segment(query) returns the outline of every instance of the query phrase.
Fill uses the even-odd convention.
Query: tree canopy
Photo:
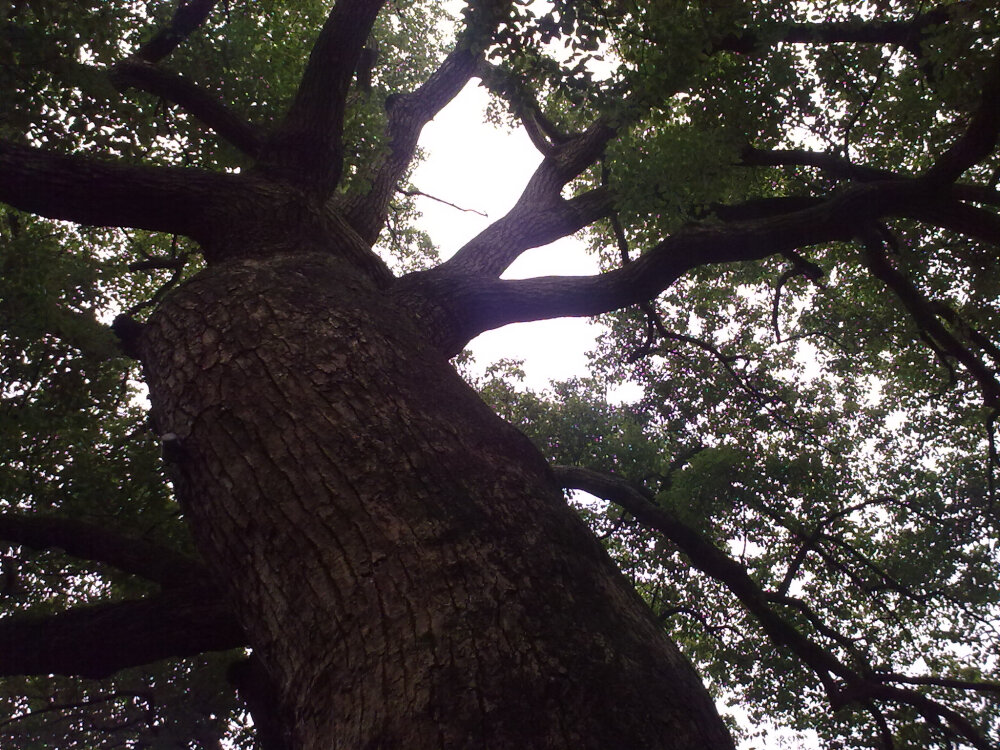
[[[606,324],[587,376],[537,393],[518,384],[517,362],[498,363],[474,383],[490,406],[532,439],[567,491],[579,511],[720,701],[746,715],[734,728],[754,748],[767,728],[784,727],[831,748],[997,747],[1000,743],[1000,536],[997,430],[1000,413],[1000,152],[1000,11],[993,2],[702,2],[698,0],[470,1],[453,9],[435,2],[140,0],[122,3],[33,0],[0,7],[0,742],[15,748],[274,747],[246,674],[246,637],[208,576],[174,496],[169,440],[151,428],[131,334],[182,283],[268,231],[246,206],[288,184],[309,200],[274,200],[274,215],[343,228],[379,258],[352,257],[404,297],[435,302],[413,313],[441,353],[454,358],[480,332],[508,324],[564,316],[595,316]],[[524,128],[543,159],[513,209],[461,248],[438,248],[419,226],[419,188],[409,183],[422,127],[472,80],[489,89],[493,124]],[[601,262],[601,274],[512,280],[501,275],[521,254],[569,235],[579,235]],[[234,233],[216,218],[244,210],[249,229]],[[608,397],[626,382],[642,389],[634,403]]]

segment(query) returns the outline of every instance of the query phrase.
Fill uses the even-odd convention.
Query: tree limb
[[[468,247],[475,249],[463,264],[450,261],[433,270],[404,277],[396,286],[403,297],[421,298],[435,309],[435,322],[439,345],[446,351],[455,352],[481,332],[511,323],[567,316],[591,316],[650,300],[691,269],[709,264],[756,260],[807,246],[837,240],[848,240],[874,217],[903,213],[928,197],[925,185],[913,179],[857,184],[841,190],[815,206],[762,220],[719,226],[691,226],[663,240],[646,253],[623,267],[593,276],[535,278],[519,280],[503,280],[475,273],[481,271],[495,272],[514,252],[502,248],[502,236],[487,242],[475,238]],[[519,215],[517,206],[499,224]]]
[[[480,66],[479,73],[483,85],[492,93],[503,98],[508,104],[512,112],[522,123],[530,139],[535,147],[543,156],[551,153],[554,147],[569,140],[570,136],[560,131],[553,122],[546,117],[534,94],[520,83],[513,75],[496,65],[484,61]]]
[[[212,173],[188,168],[135,166],[76,155],[65,155],[0,140],[0,201],[19,209],[52,219],[65,220],[87,225],[129,227],[186,235],[202,242],[213,233],[212,213],[227,203],[236,187],[246,182],[237,175]]]
[[[216,589],[205,586],[189,586],[167,590],[144,599],[77,607],[56,615],[31,615],[13,616],[0,620],[0,675],[55,674],[102,678],[128,667],[143,665],[166,658],[191,656],[208,651],[226,650],[246,645],[245,636]]]
[[[940,321],[931,302],[927,300],[906,276],[892,266],[883,249],[881,239],[870,233],[865,236],[865,251],[863,257],[871,273],[891,290],[910,314],[916,325],[935,341],[947,355],[952,356],[961,363],[978,384],[987,406],[995,407],[1000,406],[1000,383],[995,372],[952,334]]]
[[[766,595],[748,574],[745,568],[705,539],[694,529],[681,521],[640,489],[617,477],[579,467],[555,466],[552,473],[562,488],[583,490],[621,506],[643,525],[661,532],[687,556],[695,567],[726,586],[758,621],[766,634],[775,644],[789,649],[815,673],[823,685],[834,710],[852,703],[864,706],[874,699],[912,706],[931,723],[946,720],[958,735],[980,750],[988,750],[991,746],[979,730],[959,713],[916,691],[885,684],[867,671],[860,672],[846,666],[831,653],[803,634],[771,608]]]
[[[360,56],[377,15],[386,0],[339,0],[331,10],[312,49],[303,75],[291,105],[282,123],[262,148],[260,165],[268,174],[305,188],[319,196],[329,196],[340,182],[343,159],[343,122],[348,91]]]
[[[895,173],[888,170],[855,164],[846,158],[834,154],[798,149],[760,149],[747,146],[741,154],[741,163],[747,166],[809,166],[818,168],[836,177],[857,181],[868,181],[892,179],[907,176]]]
[[[180,75],[163,69],[151,63],[138,59],[129,59],[115,65],[109,72],[113,82],[121,89],[130,87],[139,89],[176,104],[210,128],[234,146],[250,156],[256,156],[261,146],[261,136],[254,127],[212,94]]]
[[[681,521],[638,488],[617,477],[579,467],[553,466],[553,472],[557,482],[565,489],[579,489],[617,504],[634,516],[639,523],[661,532],[687,556],[695,567],[726,586],[758,620],[764,630],[775,643],[789,648],[820,676],[829,689],[833,686],[832,677],[850,678],[852,671],[795,628],[771,608],[764,593],[748,574],[745,568],[702,537],[699,532]]]
[[[911,676],[895,673],[879,673],[875,675],[879,680],[887,682],[897,682],[907,684],[939,687],[988,693],[1000,695],[1000,683],[987,681],[979,682],[931,676]]]
[[[365,194],[352,197],[346,204],[345,215],[361,236],[374,244],[385,221],[391,196],[412,162],[423,127],[454,98],[480,69],[482,52],[500,21],[505,4],[497,0],[477,4],[468,17],[468,22],[451,52],[425,82],[413,92],[392,96],[386,105],[388,120],[386,136],[390,151],[374,172],[369,190]]]
[[[35,549],[59,548],[72,556],[91,561],[109,564],[125,572],[139,576],[166,587],[177,587],[208,579],[208,573],[202,564],[192,558],[145,539],[126,536],[101,525],[75,519],[46,516],[23,515],[9,512],[0,515],[0,538],[13,544],[26,546]]]
[[[463,246],[450,260],[440,266],[451,272],[498,276],[528,249],[545,245],[577,232],[607,214],[612,209],[613,201],[610,192],[603,188],[596,188],[571,199],[564,199],[557,196],[551,201],[550,194],[530,184],[517,203],[506,215],[492,224]]]
[[[994,212],[971,205],[969,202],[1000,205],[1000,193],[988,186],[959,183],[942,190],[936,200],[914,204],[909,212],[910,216],[924,223],[943,228],[994,244],[1000,244],[1000,218]],[[742,163],[749,166],[809,166],[817,168],[836,178],[860,182],[894,179],[919,179],[914,176],[856,164],[842,157],[833,154],[800,150],[765,150],[749,148],[743,152]],[[753,200],[734,206],[712,206],[713,212],[725,221],[737,220],[781,212],[783,207],[794,208],[797,202],[803,207],[823,199],[811,197],[780,197]]]
[[[950,149],[937,159],[933,165],[924,173],[922,179],[938,185],[953,183],[966,170],[991,154],[995,148],[1000,134],[1000,107],[997,102],[1000,98],[1000,48],[997,49],[983,85],[980,103],[967,128]]]
[[[449,102],[453,99],[471,78],[476,68],[476,58],[468,48],[463,46],[452,51],[426,82],[413,92],[394,97],[387,109],[388,115],[387,136],[389,152],[372,177],[371,186],[365,194],[352,197],[345,207],[345,216],[360,235],[370,242],[375,242],[384,222],[391,196],[411,163],[415,154],[420,133],[425,125]]]
[[[606,144],[614,134],[614,128],[599,120],[586,131],[555,147],[535,171],[514,207],[503,217],[495,222],[457,251],[455,255],[439,267],[444,275],[456,273],[497,277],[526,250],[546,244],[573,233],[606,215],[613,205],[610,193],[604,188],[596,188],[569,200],[560,197],[561,189],[599,158]]]
[[[861,182],[896,179],[915,178],[916,175],[856,164],[845,158],[835,154],[797,149],[776,149],[772,150],[747,147],[741,154],[741,163],[747,166],[811,166],[824,171],[833,177]],[[946,193],[956,200],[993,205],[1000,205],[1000,192],[988,186],[969,183],[957,183]],[[782,198],[759,200],[791,200]]]
[[[219,0],[182,0],[169,24],[159,31],[134,54],[133,58],[150,63],[156,63],[168,56],[199,27],[204,23]]]
[[[714,45],[715,49],[743,54],[751,54],[776,42],[792,44],[836,44],[841,43],[888,44],[903,47],[918,57],[923,57],[920,45],[922,38],[928,29],[949,22],[955,15],[954,6],[941,5],[908,21],[873,21],[860,19],[823,23],[795,23],[769,29],[748,30],[726,36]]]

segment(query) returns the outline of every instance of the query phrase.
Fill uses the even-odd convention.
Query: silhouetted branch
[[[1000,695],[1000,683],[987,681],[974,681],[928,676],[909,676],[896,673],[889,673],[877,672],[874,676],[882,681],[903,683],[908,684],[940,687],[967,691],[982,692]]]
[[[260,164],[270,175],[303,187],[321,196],[329,196],[339,183],[343,165],[343,122],[348,91],[358,65],[358,61],[375,19],[385,0],[340,0],[332,8],[311,51],[305,70],[291,105],[283,121],[261,150]]]
[[[119,88],[136,88],[147,92],[177,105],[196,118],[234,146],[250,156],[256,156],[262,143],[259,132],[244,119],[228,107],[214,95],[178,74],[165,70],[142,60],[129,59],[118,64],[109,71],[113,81]]]
[[[101,525],[76,519],[50,516],[22,515],[8,512],[0,515],[0,538],[14,544],[37,549],[59,548],[72,556],[90,561],[109,564],[123,571],[169,587],[190,584],[207,578],[207,571],[198,561],[145,539],[126,536]]]
[[[919,58],[923,57],[921,42],[926,30],[953,20],[958,14],[954,12],[956,6],[940,5],[907,21],[880,21],[858,18],[843,21],[810,23],[792,23],[770,28],[750,29],[729,35],[713,45],[714,49],[745,54],[750,54],[779,42],[789,44],[840,44],[849,43],[900,46]]]
[[[133,58],[149,63],[157,63],[169,55],[208,19],[218,0],[181,0],[177,10],[168,25],[160,30],[134,54]]]
[[[978,384],[987,406],[1000,406],[1000,386],[995,373],[967,347],[958,340],[941,322],[936,314],[934,304],[926,299],[911,281],[903,274],[892,266],[883,248],[881,238],[871,232],[864,234],[864,260],[870,271],[892,291],[910,314],[916,325],[936,342],[947,355],[953,357],[961,363]]]
[[[129,227],[180,234],[202,240],[208,239],[217,227],[210,217],[213,211],[227,204],[237,187],[247,183],[237,175],[216,173],[187,168],[136,166],[82,156],[60,154],[0,140],[0,201],[47,218],[66,220],[88,225]]]
[[[695,567],[727,587],[759,623],[772,642],[791,651],[816,674],[825,689],[832,707],[836,710],[851,704],[869,706],[876,700],[912,706],[932,725],[943,719],[957,735],[979,750],[990,750],[991,746],[982,733],[958,712],[916,691],[885,684],[867,669],[857,670],[849,668],[831,653],[803,634],[771,608],[768,597],[747,573],[746,569],[708,541],[696,530],[681,521],[667,509],[660,506],[643,490],[618,477],[579,467],[555,466],[552,473],[562,488],[580,489],[619,505],[634,516],[639,523],[662,533],[686,555]],[[819,620],[814,614],[809,618],[815,628]],[[827,633],[834,632],[825,625]]]
[[[612,208],[612,196],[604,187],[596,188],[570,199],[560,198],[559,191],[564,183],[549,181],[548,166],[543,162],[515,205],[504,217],[500,218],[463,246],[451,259],[440,266],[441,274],[464,274],[497,277],[528,249],[545,245],[577,232],[607,214]]]
[[[530,186],[513,210],[473,240],[449,262],[418,276],[403,277],[399,286],[402,294],[426,297],[442,314],[440,344],[444,350],[456,352],[477,334],[509,323],[569,316],[591,316],[651,300],[690,269],[713,264],[756,260],[825,242],[850,239],[867,223],[881,216],[906,213],[915,201],[925,200],[925,187],[917,179],[859,184],[846,187],[815,206],[761,220],[710,226],[690,226],[667,238],[627,265],[598,275],[575,277],[540,277],[518,280],[503,280],[494,278],[526,248],[539,244],[543,235],[527,221],[538,215],[538,205],[529,200]],[[603,214],[611,209],[610,197],[596,202]],[[598,189],[572,200],[579,201],[588,196],[600,197]]]
[[[386,133],[389,151],[383,161],[373,169],[370,188],[364,193],[353,196],[346,201],[344,210],[349,222],[362,237],[373,244],[384,223],[391,197],[414,159],[420,134],[424,126],[454,98],[475,74],[482,59],[482,54],[506,10],[506,3],[499,0],[478,3],[467,16],[467,26],[458,37],[455,47],[425,82],[414,91],[392,95],[385,104],[388,121]]]
[[[0,675],[35,674],[56,674],[103,678],[121,669],[146,664],[166,658],[190,656],[208,651],[227,650],[245,645],[247,640],[216,589],[203,585],[170,589],[140,600],[77,607],[55,615],[17,615],[0,620]]]
[[[936,160],[934,164],[924,174],[922,179],[934,184],[941,185],[952,183],[967,169],[990,155],[995,148],[1000,130],[1000,108],[997,104],[1000,99],[1000,50],[995,54],[983,85],[980,104],[972,117],[966,130],[951,148]]]
[[[556,125],[545,116],[533,92],[521,84],[513,74],[494,64],[485,62],[480,65],[479,74],[484,86],[492,93],[503,98],[508,104],[512,112],[522,123],[536,149],[544,155],[550,154],[556,146],[569,140],[571,136],[560,131]]]

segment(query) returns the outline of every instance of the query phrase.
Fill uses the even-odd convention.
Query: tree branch
[[[235,188],[246,182],[237,175],[219,174],[187,168],[134,166],[75,155],[64,155],[0,140],[0,201],[19,209],[52,219],[65,220],[87,225],[129,227],[186,235],[202,242],[213,232],[212,212],[223,207],[231,197]]]
[[[339,0],[331,10],[313,47],[297,91],[284,120],[262,149],[260,166],[270,174],[293,184],[299,185],[321,196],[330,195],[339,183],[342,171],[343,153],[342,134],[347,95],[361,53],[377,15],[386,0]]]
[[[964,133],[948,151],[936,160],[932,167],[925,172],[922,179],[938,185],[953,183],[967,169],[990,155],[996,146],[1000,130],[1000,107],[997,102],[1000,98],[1000,48],[998,48],[987,74],[982,90],[980,103]]]
[[[941,5],[908,21],[874,21],[859,19],[825,23],[799,23],[759,30],[748,30],[725,37],[715,45],[715,49],[745,54],[751,54],[776,42],[792,44],[836,44],[841,43],[886,44],[904,47],[918,57],[922,57],[920,45],[923,36],[928,29],[949,22],[955,16],[954,7]]]
[[[597,188],[567,200],[557,196],[554,201],[540,195],[529,186],[514,207],[503,217],[492,224],[471,240],[440,267],[450,272],[498,276],[527,250],[545,245],[572,234],[607,215],[613,205],[611,193],[603,188]]]
[[[513,114],[521,121],[530,139],[537,150],[544,156],[550,154],[555,146],[564,143],[570,139],[569,135],[561,132],[544,114],[541,107],[533,93],[521,84],[513,75],[499,67],[484,61],[480,66],[479,73],[483,85],[492,93],[503,98],[509,105]]]
[[[579,467],[553,466],[553,472],[557,482],[565,489],[579,489],[619,505],[644,525],[661,532],[687,556],[695,567],[726,586],[758,620],[766,633],[775,643],[789,648],[817,673],[828,688],[832,688],[832,677],[849,679],[854,673],[830,654],[796,629],[773,610],[764,593],[748,574],[745,568],[702,537],[700,533],[681,521],[638,488],[617,477]]]
[[[849,160],[834,154],[797,149],[777,149],[771,150],[748,147],[741,153],[741,163],[747,166],[809,166],[818,168],[838,178],[864,182],[879,180],[894,179],[907,176],[898,174],[887,170],[855,164]]]
[[[850,239],[870,221],[880,216],[904,213],[929,197],[925,185],[913,179],[857,184],[844,189],[812,207],[756,221],[718,226],[693,226],[668,237],[633,262],[615,270],[593,276],[536,278],[519,280],[501,280],[475,272],[495,272],[511,256],[517,257],[518,244],[511,252],[502,246],[503,234],[486,242],[477,237],[467,247],[474,249],[464,264],[450,261],[430,271],[406,276],[397,283],[398,293],[418,303],[421,298],[434,310],[429,312],[425,303],[420,313],[437,317],[434,323],[439,345],[447,352],[455,352],[481,332],[511,323],[567,316],[591,316],[650,300],[689,270],[709,264],[756,260],[823,242]],[[517,207],[498,225],[518,215]],[[511,222],[510,233],[518,231],[517,222]]]
[[[12,513],[0,514],[0,538],[13,544],[26,546],[35,549],[60,548],[70,555],[90,561],[109,564],[125,572],[139,576],[166,587],[187,585],[208,579],[208,572],[201,563],[183,554],[144,539],[126,536],[109,529],[105,526],[74,519],[45,516],[31,516]]]
[[[569,200],[561,199],[560,192],[564,186],[597,160],[615,131],[602,121],[598,121],[585,132],[554,148],[535,171],[514,207],[504,216],[467,243],[450,259],[439,267],[443,272],[497,277],[526,250],[546,244],[573,233],[606,215],[613,205],[610,193],[604,188],[597,188]]]
[[[461,46],[450,53],[426,82],[413,92],[394,97],[388,107],[387,139],[389,144],[389,152],[372,177],[371,186],[367,193],[351,198],[345,207],[345,216],[362,237],[373,243],[377,238],[385,219],[391,196],[414,158],[420,133],[425,125],[449,102],[456,96],[470,79],[476,68],[476,58],[466,46]]]
[[[996,213],[968,204],[972,202],[994,205],[1000,204],[1000,193],[986,186],[960,183],[942,190],[936,201],[915,204],[908,215],[922,222],[995,244],[1000,244],[1000,218]],[[750,166],[809,166],[817,168],[836,178],[860,182],[896,179],[920,179],[914,176],[856,164],[842,157],[833,154],[800,150],[766,150],[747,148],[742,155],[743,164]],[[758,199],[734,206],[713,206],[713,212],[724,221],[729,221],[781,212],[783,205],[793,209],[797,200],[803,208],[822,199],[807,197],[787,197]]]
[[[386,135],[390,150],[383,162],[375,169],[369,190],[363,195],[352,197],[346,204],[345,215],[361,236],[373,244],[385,222],[391,196],[412,162],[423,127],[454,98],[480,69],[482,52],[499,23],[506,3],[496,0],[475,4],[467,18],[467,25],[459,36],[455,47],[425,82],[413,92],[392,96],[386,105],[388,120]]]
[[[453,208],[461,212],[470,213],[474,213],[488,219],[488,215],[484,212],[476,209],[468,208],[464,208],[454,203],[424,192],[416,188],[410,189],[397,188],[397,192],[410,197],[423,197]]]
[[[879,673],[874,676],[881,681],[956,689],[1000,695],[1000,683],[987,681],[981,682],[930,676],[910,676],[894,673]]]
[[[742,163],[747,166],[811,166],[822,170],[834,177],[862,182],[897,179],[916,178],[916,175],[856,164],[845,158],[831,153],[792,149],[788,150],[771,150],[748,147],[742,152]],[[956,200],[995,205],[1000,205],[1000,192],[987,186],[968,183],[959,183],[952,186],[948,194]],[[793,200],[791,198],[759,199],[765,201]]]
[[[939,320],[933,304],[927,300],[906,276],[892,266],[883,249],[881,239],[869,232],[865,237],[864,260],[872,274],[886,285],[896,296],[911,316],[917,326],[929,336],[947,354],[960,362],[979,385],[986,405],[992,407],[1000,406],[1000,383],[995,372],[952,334]]]
[[[155,34],[153,38],[141,46],[132,58],[150,63],[156,63],[168,56],[199,27],[204,23],[219,0],[190,0],[186,2],[181,2],[169,24]]]
[[[583,490],[621,506],[642,524],[662,533],[682,551],[698,569],[725,585],[757,620],[767,635],[775,644],[789,649],[815,673],[823,685],[833,708],[837,709],[852,703],[865,706],[875,699],[912,706],[931,723],[944,719],[961,736],[979,750],[989,750],[991,743],[962,715],[916,691],[885,684],[876,676],[848,668],[832,654],[804,635],[771,608],[766,595],[748,574],[745,568],[705,539],[694,529],[681,521],[638,488],[617,477],[578,467],[554,466],[553,471],[556,480],[563,488]]]
[[[113,82],[121,89],[132,87],[142,90],[178,105],[240,150],[251,156],[256,156],[261,146],[261,136],[254,127],[213,95],[180,75],[162,69],[151,63],[138,59],[129,59],[115,65],[109,72]]]
[[[246,645],[245,636],[216,590],[206,586],[190,586],[165,591],[145,599],[73,608],[60,614],[43,616],[25,615],[0,619],[0,675],[39,674],[72,675],[100,679],[124,668],[146,664],[166,658],[190,656],[209,651],[226,650]]]

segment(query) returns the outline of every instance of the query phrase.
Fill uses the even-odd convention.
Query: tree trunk
[[[148,325],[141,348],[157,426],[182,504],[204,556],[228,595],[276,694],[273,716],[289,748],[730,748],[732,743],[700,681],[557,490],[545,461],[526,438],[493,414],[426,340],[414,315],[334,255],[302,254],[218,262],[167,297]]]

